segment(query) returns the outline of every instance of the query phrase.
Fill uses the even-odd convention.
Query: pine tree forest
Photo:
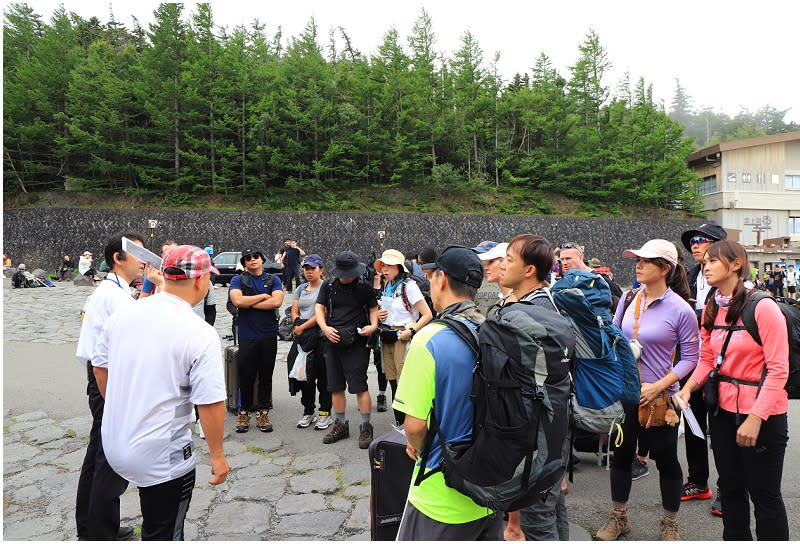
[[[261,22],[229,29],[216,27],[209,4],[197,4],[196,13],[185,13],[181,4],[160,4],[146,30],[136,23],[131,31],[113,19],[106,24],[58,9],[47,23],[25,3],[7,5],[4,12],[3,177],[6,194],[69,189],[169,195],[235,194],[257,196],[274,188],[317,191],[395,184],[408,189],[486,186],[548,192],[587,201],[687,210],[696,210],[695,177],[684,161],[700,142],[727,138],[713,112],[693,112],[689,96],[679,83],[669,116],[645,79],[610,83],[606,74],[612,63],[598,35],[590,29],[575,50],[575,63],[562,75],[544,52],[531,52],[532,64],[505,83],[497,73],[498,53],[488,57],[470,31],[462,34],[459,48],[447,58],[437,51],[435,28],[423,9],[407,38],[390,27],[373,53],[355,50],[346,29],[339,27],[323,36],[312,18],[298,37],[268,32]],[[783,124],[783,112],[767,108],[731,129],[750,135],[795,129]],[[717,121],[711,136],[709,119]]]

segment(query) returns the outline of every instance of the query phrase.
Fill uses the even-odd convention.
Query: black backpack
[[[789,373],[785,387],[790,399],[800,398],[800,309],[796,306],[783,301],[775,301],[786,320],[789,345]],[[745,328],[757,344],[762,345],[762,341],[760,336],[755,318],[755,308],[759,301],[772,297],[764,291],[754,291],[751,295],[751,299],[744,307],[742,311],[742,320]],[[762,384],[767,371],[765,365],[761,380]]]
[[[438,435],[438,424],[433,409],[416,485],[435,472],[442,470],[447,485],[469,497],[478,504],[499,511],[514,511],[543,499],[563,475],[566,461],[561,454],[568,433],[570,384],[569,372],[575,349],[575,336],[567,320],[559,313],[526,301],[507,304],[485,320],[477,335],[464,323],[450,316],[440,320],[469,344],[478,355],[473,375],[472,399],[474,403],[474,421],[471,441],[466,443],[444,443],[442,436],[438,438],[442,451],[442,464],[425,474],[425,468],[434,436]]]
[[[227,311],[236,319],[239,315],[239,310],[232,302],[230,296],[230,282],[229,285],[226,306]],[[247,289],[251,289],[250,277],[250,273],[241,272],[239,275],[241,279],[241,286]],[[271,285],[273,277],[271,273],[264,272],[261,277],[261,278],[265,285]]]

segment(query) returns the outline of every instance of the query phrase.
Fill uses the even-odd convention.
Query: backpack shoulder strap
[[[300,295],[301,297],[303,292],[308,285],[308,282],[306,282],[297,287],[298,294],[298,298]]]
[[[625,298],[623,302],[623,314],[625,313],[640,289],[639,287],[635,289],[630,289],[626,294]]]
[[[757,344],[762,345],[762,341],[760,337],[757,324],[755,317],[755,308],[758,302],[766,298],[773,298],[763,291],[754,291],[749,297],[749,299],[742,311],[742,320],[746,329]]]

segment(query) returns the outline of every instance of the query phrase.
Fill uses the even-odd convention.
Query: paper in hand
[[[160,269],[162,261],[160,257],[143,247],[124,237],[122,237],[122,250],[148,265],[156,269]]]
[[[700,427],[700,426],[690,407],[684,405],[682,399],[677,396],[673,398],[681,408],[682,414],[692,433],[699,438],[705,439],[705,434]]]

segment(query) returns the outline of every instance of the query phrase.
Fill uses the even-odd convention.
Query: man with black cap
[[[284,296],[279,276],[264,272],[263,267],[265,260],[264,252],[254,246],[247,246],[242,251],[241,263],[245,269],[241,274],[232,278],[229,287],[230,300],[238,309],[238,334],[240,346],[239,350],[238,369],[240,383],[241,405],[235,432],[241,433],[249,431],[250,410],[255,410],[256,426],[263,432],[270,432],[274,429],[269,417],[269,412],[272,408],[272,378],[277,352],[277,329],[278,319],[276,310],[281,307]],[[253,393],[256,379],[258,379],[257,402],[254,402]]]
[[[707,300],[712,290],[702,273],[702,260],[709,246],[717,241],[727,239],[727,232],[720,226],[709,222],[684,232],[681,237],[682,245],[692,253],[695,264],[687,276],[691,291],[691,298],[699,323]],[[712,493],[708,486],[709,469],[707,440],[688,432],[684,434],[688,467],[688,477],[682,492],[681,500],[706,500],[712,498]],[[690,397],[690,406],[701,428],[705,438],[707,425],[707,410],[702,395],[702,391],[698,390]],[[711,507],[712,514],[722,516],[721,503],[718,491],[717,496]]]
[[[373,428],[370,421],[371,401],[367,383],[367,372],[370,351],[367,345],[367,338],[378,329],[378,306],[372,286],[362,279],[367,268],[352,251],[344,251],[337,254],[331,279],[321,285],[315,308],[317,321],[326,339],[325,349],[328,389],[331,393],[336,419],[330,432],[323,437],[323,443],[329,444],[349,437],[349,420],[345,420],[346,406],[345,386],[351,394],[355,394],[361,419],[359,445],[362,450],[368,448],[373,436]]]
[[[471,439],[474,407],[470,397],[472,386],[472,370],[476,363],[476,356],[467,343],[452,329],[440,322],[432,322],[414,335],[408,347],[403,372],[392,407],[406,414],[404,428],[407,440],[407,455],[417,461],[411,481],[416,481],[420,458],[428,431],[429,414],[433,411],[441,426],[438,431],[441,440],[433,439],[426,467],[429,472],[439,466],[441,461],[441,442],[465,442]],[[442,472],[436,472],[417,485],[411,485],[397,540],[503,540],[502,515],[477,504],[472,499],[446,484]],[[483,266],[477,255],[469,248],[450,245],[434,262],[423,265],[423,269],[432,271],[431,298],[439,316],[449,316],[462,321],[474,330],[485,320],[473,301],[483,280]]]

